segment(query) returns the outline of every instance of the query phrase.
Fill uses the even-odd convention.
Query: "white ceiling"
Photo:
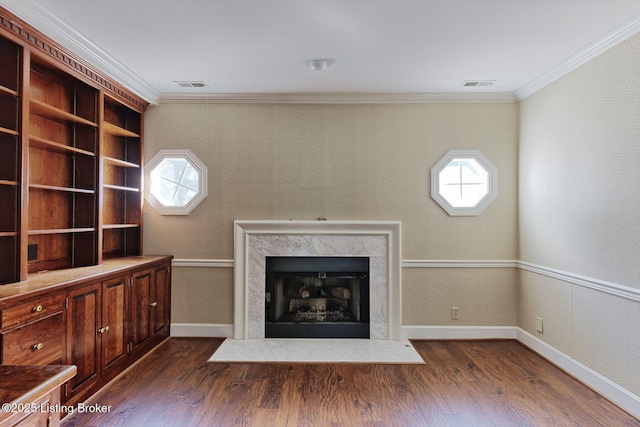
[[[102,68],[117,78],[125,74],[124,84],[151,102],[164,97],[233,94],[256,95],[279,94],[362,94],[512,94],[520,95],[543,84],[550,78],[640,30],[640,0],[225,0],[0,0],[0,4],[72,50],[93,50]],[[325,71],[312,71],[305,66],[305,59],[327,57],[332,65]],[[492,87],[466,88],[461,86],[465,80],[496,80]],[[181,88],[173,81],[205,81],[207,88]],[[59,30],[69,35],[70,42],[53,33]]]

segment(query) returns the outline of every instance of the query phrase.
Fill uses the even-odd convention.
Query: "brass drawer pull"
[[[41,343],[37,343],[39,344],[34,344],[32,347],[33,350],[41,350],[43,348],[43,344]]]
[[[158,303],[157,302],[153,302],[149,305],[152,307],[156,307]]]
[[[33,306],[32,311],[34,313],[41,312],[43,309],[42,305],[38,305],[34,307]]]

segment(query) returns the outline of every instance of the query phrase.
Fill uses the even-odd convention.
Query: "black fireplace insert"
[[[266,282],[265,297],[266,305],[265,338],[370,338],[369,311],[369,257],[266,257]]]

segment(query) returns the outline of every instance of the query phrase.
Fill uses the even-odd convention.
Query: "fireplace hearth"
[[[265,338],[370,338],[369,307],[369,257],[265,257]]]

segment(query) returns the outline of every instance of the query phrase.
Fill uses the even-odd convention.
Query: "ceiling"
[[[441,95],[460,96],[501,96],[521,98],[588,59],[640,30],[640,0],[311,0],[108,0],[0,0],[0,4],[106,72],[152,103],[164,98],[189,97],[256,97],[305,95],[309,98],[336,95],[394,97]],[[324,72],[307,69],[305,60],[317,57],[328,58],[330,65]],[[204,81],[206,88],[182,88],[175,81]],[[466,80],[490,80],[493,86],[463,87]]]

